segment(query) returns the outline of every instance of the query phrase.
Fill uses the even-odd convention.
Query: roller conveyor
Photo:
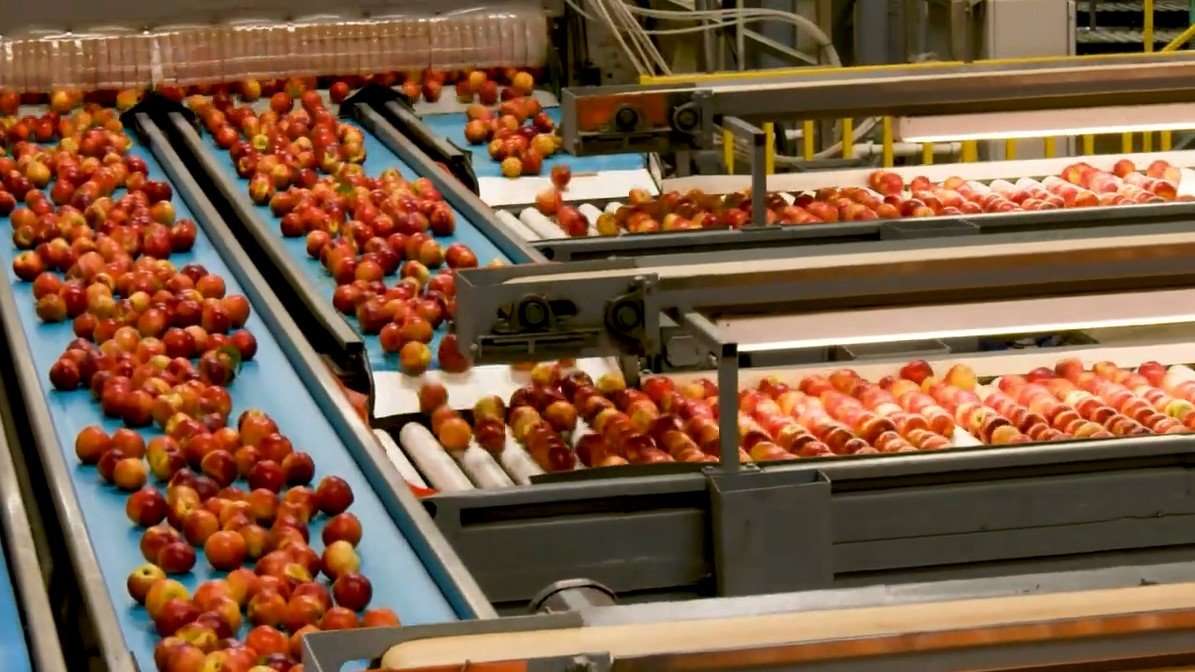
[[[256,226],[255,235],[263,236],[268,235],[280,241],[294,267],[300,271],[302,280],[309,285],[309,292],[326,303],[327,308],[331,311],[331,296],[336,284],[317,260],[307,255],[303,238],[284,238],[277,230],[277,219],[267,206],[257,206],[248,201],[247,182],[236,175],[232,162],[225,151],[215,145],[210,135],[204,133],[203,138],[205,147],[222,171],[220,178],[226,181],[252,211],[256,217],[245,224]],[[493,243],[473,227],[458,209],[453,210],[457,228],[452,236],[436,238],[446,244],[462,241],[474,250],[482,264],[497,260],[504,262],[511,261]],[[368,131],[365,135],[367,158],[364,164],[367,174],[376,175],[389,168],[396,168],[408,179],[419,177],[414,171]],[[366,336],[362,338],[371,368],[375,372],[395,371],[397,367],[396,357],[384,354],[376,338]],[[344,320],[352,324],[356,320],[351,316],[343,316]],[[432,343],[434,353],[438,339]]]
[[[174,113],[165,122],[205,176],[230,205],[253,243],[265,252],[278,276],[298,304],[307,308],[322,331],[333,334],[331,339],[316,339],[335,351],[360,351],[368,367],[368,383],[373,391],[373,414],[385,418],[401,411],[388,403],[405,377],[400,371],[397,355],[384,353],[376,335],[362,334],[353,316],[340,314],[332,307],[332,295],[336,284],[319,262],[307,255],[304,237],[285,238],[278,231],[278,219],[267,206],[255,206],[247,196],[247,180],[240,179],[227,152],[216,146],[210,135],[190,128],[181,115]],[[397,168],[407,180],[430,174],[433,179],[444,180],[433,162],[407,139],[377,109],[364,102],[348,101],[345,113],[357,114],[358,121],[348,120],[364,131],[366,156],[363,166],[366,174],[375,176],[387,169]],[[454,211],[455,231],[451,236],[437,236],[436,241],[444,246],[457,242],[465,243],[478,257],[480,263],[523,261],[538,255],[519,238],[510,234],[500,222],[485,228],[470,221],[475,209],[465,210],[458,198],[475,208],[481,204],[450,177],[440,185]],[[441,325],[430,345],[433,355],[431,369],[438,368],[437,347],[447,328]],[[415,169],[403,156],[420,161],[420,169]]]
[[[372,576],[376,590],[405,620],[431,622],[488,613],[488,605],[475,592],[414,503],[403,483],[381,457],[381,449],[347,407],[335,385],[248,260],[167,143],[163,134],[145,115],[135,115],[136,124],[149,146],[135,144],[133,153],[146,161],[151,179],[169,179],[176,191],[177,216],[195,218],[200,232],[192,252],[171,258],[177,263],[195,262],[224,277],[230,293],[246,293],[254,309],[247,325],[259,339],[256,359],[245,363],[232,388],[235,413],[253,406],[265,410],[315,458],[321,474],[335,473],[350,483],[356,494],[354,510],[369,530],[362,545],[363,569]],[[17,282],[12,272],[13,247],[7,242],[0,251],[5,272],[0,291],[5,327],[42,462],[55,492],[55,506],[66,527],[71,559],[95,621],[107,664],[113,670],[153,669],[152,651],[157,639],[143,609],[135,609],[125,590],[125,576],[143,561],[137,547],[138,534],[124,516],[124,495],[101,483],[93,469],[79,467],[73,454],[76,433],[86,425],[99,424],[110,431],[120,424],[104,417],[85,391],[59,392],[49,389],[47,371],[72,336],[70,323],[44,324],[34,315],[30,284]],[[201,559],[192,573],[181,578],[189,590],[216,573]]]
[[[1075,585],[1040,572],[1095,568],[1072,577],[1082,588],[1183,581],[1195,545],[1188,468],[1195,446],[1189,433],[1055,440],[1003,446],[988,427],[954,427],[945,445],[896,455],[801,455],[796,459],[726,460],[740,437],[731,407],[737,393],[779,379],[789,384],[848,366],[870,382],[894,376],[909,358],[925,358],[939,373],[966,364],[980,377],[974,392],[985,401],[1016,376],[1069,357],[1133,367],[1156,358],[1176,380],[1195,383],[1192,352],[1190,203],[1072,211],[609,237],[596,236],[598,217],[627,204],[627,185],[610,176],[625,171],[607,157],[581,161],[568,196],[589,224],[584,238],[561,240],[557,224],[525,205],[548,180],[480,175],[482,196],[500,212],[479,209],[476,196],[452,193],[456,233],[437,242],[467,242],[481,259],[516,263],[514,267],[461,272],[461,319],[455,327],[478,360],[468,373],[427,372],[409,377],[355,321],[331,310],[332,280],[297,239],[282,238],[269,207],[252,205],[225,152],[176,111],[149,108],[135,117],[153,176],[167,176],[201,224],[200,241],[187,257],[229,277],[229,292],[248,292],[261,349],[231,388],[236,408],[266,408],[327,473],[341,474],[353,485],[366,534],[361,549],[380,606],[394,606],[406,629],[326,634],[307,639],[307,670],[338,670],[340,657],[418,670],[516,669],[532,655],[576,666],[578,651],[615,670],[689,669],[703,653],[714,668],[781,655],[808,662],[823,647],[907,645],[901,652],[927,664],[990,662],[1006,628],[1044,629],[1036,601],[1027,615],[986,621],[974,615],[1015,605],[982,601],[1020,591],[1064,594]],[[464,450],[447,451],[416,411],[420,384],[442,382],[466,422],[479,395],[512,397],[531,377],[504,365],[527,358],[573,358],[593,378],[620,370],[632,387],[663,371],[675,385],[698,384],[704,408],[722,416],[721,455],[703,442],[701,459],[609,466],[579,459],[556,472],[530,439],[507,428],[502,450],[488,451],[473,437]],[[61,326],[43,326],[32,312],[28,286],[0,280],[1,308],[40,452],[76,541],[71,550],[114,669],[148,668],[152,626],[122,590],[125,573],[141,560],[110,553],[102,539],[135,542],[112,492],[71,458],[71,439],[82,424],[99,421],[99,410],[80,393],[47,392],[47,368],[68,338]],[[1161,595],[1175,596],[1174,613],[1150,614],[1156,633],[1127,628],[1110,644],[1104,637],[1003,648],[999,662],[1049,664],[1091,644],[1124,657],[1195,653],[1175,634],[1190,625],[1190,585],[1097,598],[1079,607],[1062,596],[1049,627],[1102,627],[1137,614]],[[589,612],[503,623],[485,617],[540,608],[545,585],[576,577],[592,578],[626,601],[738,596],[804,589],[826,590],[812,598],[649,606],[645,612]],[[405,178],[441,176],[429,152],[413,160],[413,140],[380,103],[351,99],[343,112],[365,135],[367,175],[398,167]],[[356,420],[315,353],[350,353],[335,364],[359,364],[371,387],[373,432]],[[866,172],[776,177],[769,186],[789,205],[821,181],[865,185]],[[904,176],[951,170],[979,180],[1050,174],[1043,163],[1013,166],[903,168]],[[917,581],[952,580],[936,597],[973,598],[936,621],[913,608],[932,591]],[[555,430],[572,456],[588,453],[599,417]],[[739,191],[746,180],[719,175],[664,183],[663,190]],[[542,299],[551,319],[537,325],[519,309],[525,299]],[[815,663],[881,670],[889,658],[828,660]],[[960,626],[991,639],[958,648],[948,641]],[[720,657],[705,645],[731,633],[739,650]],[[450,114],[429,123],[447,138],[464,124]],[[1026,575],[1010,582],[960,586],[959,578]],[[640,309],[643,324],[629,326],[613,305]],[[689,631],[675,625],[681,615],[711,617]],[[834,613],[847,606],[894,610],[866,615]],[[201,559],[187,587],[213,575]],[[921,625],[919,640],[891,621]],[[326,667],[313,654],[336,650]],[[1011,349],[986,353],[978,341]]]
[[[581,198],[606,199],[623,195],[631,188],[646,188],[654,192],[656,186],[646,166],[646,157],[638,154],[618,154],[606,156],[576,157],[559,153],[544,159],[541,176],[523,176],[513,179],[502,177],[498,163],[489,157],[485,145],[470,145],[463,134],[467,118],[463,112],[423,114],[422,120],[432,132],[451,141],[459,147],[470,149],[473,153],[472,164],[477,174],[481,199],[493,207],[532,202],[536,194],[551,185],[548,175],[553,166],[560,164],[570,166],[573,176],[569,187]],[[545,105],[544,109],[553,122],[559,123],[562,117],[558,107]]]
[[[516,218],[525,226],[517,231],[548,257],[558,261],[599,259],[615,256],[640,256],[680,252],[722,251],[774,247],[801,247],[856,241],[980,235],[1012,230],[1041,230],[1090,226],[1098,221],[1135,222],[1187,220],[1195,211],[1191,204],[1176,202],[1108,207],[911,217],[884,220],[823,222],[808,224],[751,227],[735,230],[666,231],[642,234],[622,232],[617,236],[599,236],[595,226],[599,210],[613,214],[626,204],[625,194],[613,199],[588,200],[565,190],[565,202],[577,207],[591,224],[586,236],[571,237],[551,218],[538,213],[532,204],[499,209],[505,219]],[[1182,170],[1177,194],[1187,199],[1195,189],[1195,173],[1191,173],[1192,151],[1134,154],[898,167],[889,170],[907,182],[922,175],[937,184],[956,176],[985,187],[996,179],[1016,183],[1022,178],[1038,179],[1059,173],[1080,160],[1104,171],[1111,171],[1115,162],[1123,158],[1135,163],[1139,170],[1155,160],[1166,161]],[[768,191],[791,205],[801,194],[812,194],[822,188],[868,187],[868,178],[876,168],[770,175],[767,179]],[[726,194],[751,188],[750,175],[702,175],[664,180],[661,185],[662,192]],[[907,186],[901,196],[905,199],[914,198]]]

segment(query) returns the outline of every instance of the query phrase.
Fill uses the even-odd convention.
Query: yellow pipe
[[[1142,152],[1152,152],[1152,133],[1148,132],[1142,132]]]
[[[734,169],[735,158],[734,151],[734,137],[732,131],[728,129],[722,129],[723,160],[725,169],[727,174],[734,174]]]
[[[1093,155],[1095,152],[1095,137],[1091,134],[1084,134],[1082,137],[1082,152],[1086,155]]]
[[[775,157],[774,134],[774,122],[765,122],[761,125],[765,136],[765,174],[772,175],[775,171]]]
[[[883,167],[890,168],[894,166],[894,144],[893,119],[888,116],[882,117],[882,163]]]
[[[921,145],[922,155],[922,163],[925,165],[932,165],[934,162],[934,145],[931,143],[924,143]]]
[[[1121,134],[1122,153],[1133,153],[1133,134],[1126,132]]]
[[[1143,37],[1144,47],[1146,52],[1153,52],[1154,48],[1154,0],[1144,0],[1143,5],[1143,11],[1144,15],[1143,20],[1144,25],[1143,32]]]
[[[848,117],[841,120],[842,143],[842,156],[846,159],[853,159],[855,155],[854,150],[853,127],[853,119]]]
[[[973,140],[962,141],[962,153],[961,160],[968,163],[978,161],[978,142]]]
[[[1054,158],[1056,155],[1056,138],[1052,137],[1045,137],[1043,140],[1043,153],[1046,158]]]
[[[1192,39],[1195,35],[1195,24],[1193,24],[1182,33],[1162,48],[1160,52],[1173,52],[1179,49]]]
[[[815,123],[811,120],[802,121],[803,136],[802,149],[802,154],[805,161],[812,161],[815,157]]]
[[[1170,151],[1172,148],[1172,131],[1160,131],[1160,145],[1159,149],[1162,151]]]
[[[1017,153],[1017,140],[1013,139],[1007,139],[1005,142],[1005,160],[1015,160]]]

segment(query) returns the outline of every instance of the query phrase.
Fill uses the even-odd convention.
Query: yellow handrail
[[[1193,24],[1182,33],[1176,37],[1160,50],[1162,52],[1173,52],[1179,49],[1192,39],[1195,35],[1195,24]]]
[[[765,174],[770,175],[775,172],[775,137],[774,122],[765,122],[761,125],[765,135]]]
[[[892,117],[886,116],[882,118],[882,166],[889,169],[895,165],[894,158],[894,142],[893,121]]]
[[[727,174],[733,174],[734,170],[735,157],[734,152],[734,137],[732,131],[725,127],[722,131],[722,143],[724,168]]]

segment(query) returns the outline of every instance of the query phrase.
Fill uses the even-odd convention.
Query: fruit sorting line
[[[271,211],[268,205],[253,205],[257,218],[248,224],[259,226],[263,234],[279,238],[289,255],[293,265],[301,271],[312,292],[330,306],[333,292],[338,285],[321,264],[307,253],[304,237],[284,238],[278,231],[278,218]],[[478,231],[455,207],[453,213],[456,223],[455,231],[450,236],[437,236],[437,241],[447,245],[459,242],[466,244],[476,253],[482,264],[497,260],[509,263],[509,258],[492,242]],[[348,122],[365,131],[366,158],[363,166],[368,174],[377,175],[388,169],[398,169],[406,179],[420,177],[405,163],[375,137],[354,122]],[[374,372],[391,372],[399,369],[397,357],[383,351],[377,337],[363,337],[370,366]],[[216,156],[223,173],[222,178],[237,186],[238,192],[247,198],[247,181],[236,175],[233,163],[226,152],[217,147],[209,134],[204,134],[208,150]],[[431,347],[434,354],[444,332],[442,328],[434,339]],[[360,332],[354,316],[346,315],[344,319]],[[438,359],[433,355],[432,368],[438,367]]]
[[[1071,355],[1080,357],[1087,368],[1106,358],[1128,368],[1155,356],[1167,361],[1187,362],[1190,348],[1179,342],[1154,347],[1098,346],[1058,354],[1051,349],[931,358],[935,373],[959,383],[970,365],[985,383],[974,389],[993,403],[977,413],[942,392],[944,414],[965,427],[951,434],[956,449],[915,450],[903,455],[832,458],[835,449],[813,451],[823,459],[786,458],[776,445],[790,439],[774,433],[784,425],[760,411],[742,422],[746,461],[755,458],[764,472],[784,481],[792,499],[784,505],[811,515],[774,521],[777,535],[797,535],[791,547],[769,536],[768,557],[785,566],[793,585],[806,587],[896,581],[919,572],[947,578],[975,563],[1002,563],[1006,570],[1048,564],[1061,555],[1106,550],[1150,555],[1163,547],[1192,543],[1190,536],[1171,525],[1189,518],[1195,505],[1180,487],[1182,469],[1171,466],[1195,449],[1189,433],[1081,441],[1053,432],[1054,442],[978,448],[981,443],[1019,442],[1022,429],[1038,435],[1033,418],[1043,400],[1023,399],[1037,410],[1005,408],[998,376],[1054,366]],[[660,590],[697,594],[739,594],[764,588],[752,573],[779,571],[777,567],[722,547],[705,525],[741,525],[734,517],[708,519],[711,495],[700,465],[664,455],[675,464],[636,465],[634,454],[607,441],[603,449],[631,460],[631,465],[548,474],[527,487],[465,490],[449,488],[432,497],[435,518],[493,601],[516,603],[537,591],[535,577],[566,571],[596,579],[619,592]],[[743,389],[757,389],[769,376],[791,385],[831,373],[825,364],[742,372]],[[569,549],[567,558],[528,558],[516,549],[550,530]],[[592,461],[595,448],[579,437],[605,421],[581,413],[576,431],[565,440],[574,445],[577,462]],[[1175,402],[1173,420],[1165,420],[1166,406],[1130,410],[1167,431],[1185,431],[1173,424],[1192,420]],[[904,361],[851,363],[861,377],[875,381],[898,374]],[[1113,434],[1068,417],[1050,416],[1080,436]],[[1143,527],[1134,517],[1139,505],[1166,513]],[[506,449],[519,445],[520,419],[505,427]],[[689,388],[703,377],[698,374],[674,374],[675,390]],[[715,437],[691,438],[707,454],[717,451]],[[1191,377],[1189,368],[1172,367],[1173,385]],[[1019,498],[1036,504],[1010,510],[998,503]],[[1096,512],[1081,503],[1098,491],[1103,503]],[[470,444],[485,440],[474,414],[467,414],[475,431]],[[927,519],[916,511],[950,509],[948,515]],[[1124,539],[1117,530],[1129,527],[1144,535]],[[651,419],[636,401],[636,424]],[[623,557],[631,566],[615,568],[607,559]],[[1085,403],[1077,414],[1104,415]],[[403,433],[401,446],[411,456],[411,437]],[[841,405],[830,417],[852,419]],[[467,469],[459,469],[475,489],[478,482]],[[803,425],[815,434],[828,432],[814,423]],[[898,450],[875,445],[862,452]],[[1122,418],[1119,433],[1135,423]]]
[[[155,151],[135,142],[130,152],[145,161],[151,180],[168,180],[178,192],[174,207],[178,217],[194,217],[200,227],[191,251],[171,258],[176,263],[197,263],[223,277],[229,293],[247,293],[253,308],[246,326],[258,337],[256,357],[242,364],[232,389],[235,412],[256,406],[269,414],[315,458],[321,475],[336,474],[348,482],[357,496],[353,509],[367,531],[361,546],[362,570],[370,573],[376,595],[408,622],[435,622],[484,613],[488,607],[461,584],[452,559],[428,532],[407,491],[380,456],[367,430],[350,414],[331,379],[302,340],[302,335],[283,311],[177,157],[170,155],[164,135],[146,117],[136,119]],[[97,424],[112,431],[121,423],[105,417],[86,391],[54,391],[47,380],[50,370],[72,337],[70,322],[43,323],[36,314],[32,285],[18,280],[13,271],[14,246],[6,241],[0,248],[5,275],[0,281],[0,303],[21,389],[37,439],[39,456],[49,475],[60,517],[66,522],[72,560],[96,622],[105,656],[111,669],[152,669],[156,635],[146,613],[127,596],[125,580],[127,573],[143,561],[137,547],[140,534],[124,515],[124,496],[99,480],[92,467],[79,466],[74,455],[77,434],[87,425]],[[188,589],[222,574],[202,563],[179,578]],[[313,533],[320,531],[323,518],[312,523]],[[5,217],[5,229],[11,231],[11,222]]]
[[[922,175],[916,166],[892,171],[854,170],[775,176],[766,199],[768,228],[745,228],[750,222],[750,199],[744,196],[742,180],[732,176],[702,176],[665,181],[658,197],[641,188],[613,200],[575,199],[569,189],[540,191],[533,206],[500,209],[498,215],[507,225],[553,260],[587,259],[626,254],[639,255],[677,251],[711,251],[785,245],[794,246],[870,240],[993,233],[1015,229],[1089,226],[1095,221],[1152,221],[1185,217],[1195,209],[1190,203],[1194,173],[1182,167],[1191,161],[1190,153],[1170,152],[1163,158],[1141,155],[1093,158],[1090,162],[1073,159],[1019,161],[995,171],[981,164],[925,167],[931,176]],[[1113,206],[1130,211],[1108,212]],[[1039,180],[1025,175],[1046,175]]]
[[[466,114],[462,112],[423,114],[421,119],[431,132],[451,141],[459,147],[472,152],[472,166],[478,178],[480,196],[487,203],[495,207],[531,202],[535,194],[550,185],[548,174],[554,165],[567,165],[573,173],[572,189],[588,198],[601,199],[616,197],[630,188],[646,188],[654,192],[655,186],[647,169],[647,158],[641,154],[615,154],[599,156],[571,156],[558,152],[544,159],[540,176],[525,175],[514,179],[502,177],[500,163],[489,156],[485,145],[471,145],[465,135]],[[561,118],[559,106],[544,106],[544,112],[558,125]]]

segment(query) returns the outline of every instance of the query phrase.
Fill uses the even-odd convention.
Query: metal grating
[[[1139,13],[1143,11],[1143,6],[1140,0],[1135,2],[1130,0],[1096,0],[1096,12],[1135,12]],[[1155,0],[1154,7],[1155,12],[1185,12],[1189,11],[1187,0]],[[1090,2],[1086,0],[1078,0],[1076,9],[1080,12],[1090,11]]]
[[[1134,44],[1139,45],[1143,43],[1143,34],[1141,30],[1129,28],[1096,28],[1094,29],[1080,29],[1076,34],[1076,41],[1080,44]],[[1165,44],[1177,37],[1183,31],[1171,29],[1154,30],[1154,37],[1155,43]]]

